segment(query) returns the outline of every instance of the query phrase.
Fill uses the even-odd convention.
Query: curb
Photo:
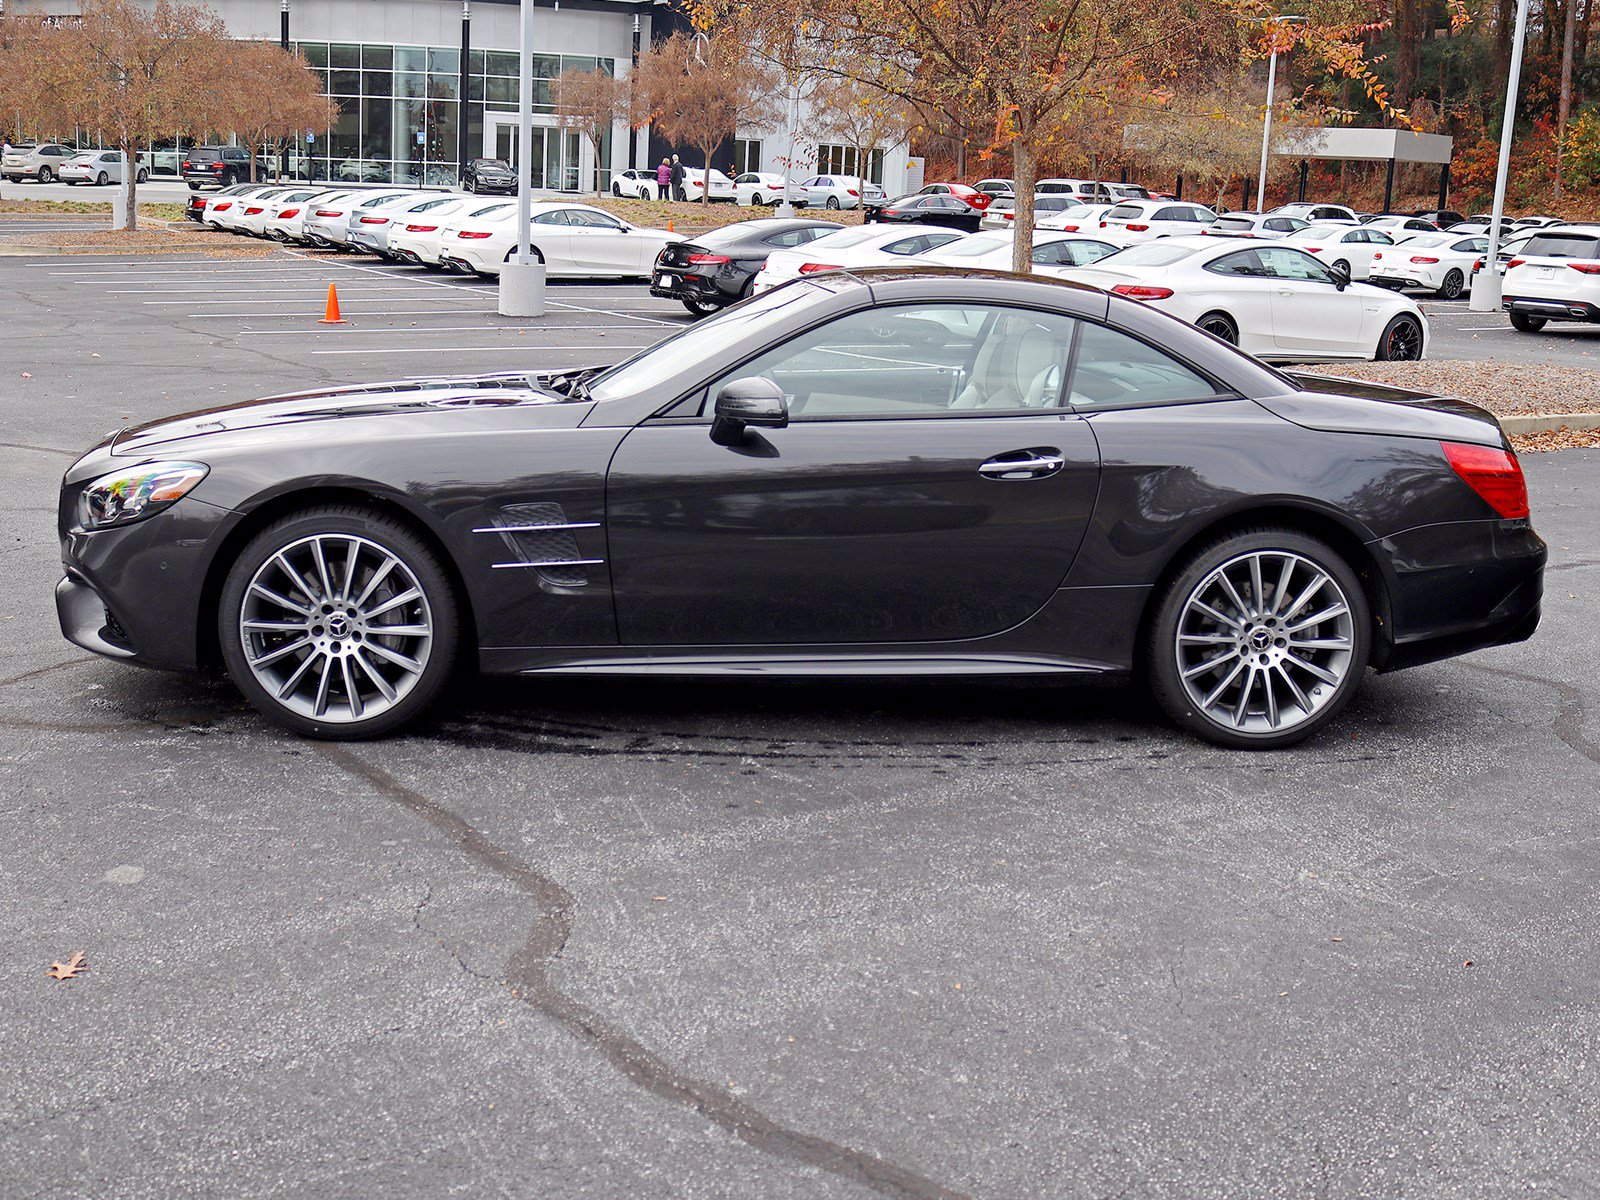
[[[1573,432],[1600,429],[1600,413],[1590,412],[1547,414],[1511,415],[1499,417],[1500,424],[1508,435],[1524,435],[1556,432],[1563,427]]]

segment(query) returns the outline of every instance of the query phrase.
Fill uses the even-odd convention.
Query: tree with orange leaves
[[[304,128],[326,128],[331,122],[331,102],[323,93],[321,80],[298,53],[287,52],[275,43],[232,42],[219,72],[232,86],[219,98],[223,103],[207,118],[207,124],[216,129],[230,129],[251,153],[251,180],[255,180],[257,152],[296,136]]]
[[[593,149],[595,168],[595,192],[601,192],[602,148],[606,136],[618,122],[632,121],[632,87],[629,80],[617,78],[603,71],[565,71],[552,83],[551,92],[558,122],[562,127],[577,130],[589,140]]]

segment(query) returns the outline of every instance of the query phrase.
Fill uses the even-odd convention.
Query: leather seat
[[[1059,404],[1059,390],[1069,346],[1060,344],[1035,322],[1020,316],[1006,316],[999,319],[991,329],[978,353],[968,385],[958,395],[951,405],[953,409],[1008,409],[1047,407]]]

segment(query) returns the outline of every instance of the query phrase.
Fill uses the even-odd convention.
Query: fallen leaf
[[[101,354],[97,352],[91,352],[91,358],[102,358]]]
[[[1342,942],[1344,939],[1340,936],[1334,936],[1330,938],[1330,941],[1335,942]]]
[[[32,373],[25,372],[21,373],[21,378],[28,379],[34,377],[30,374]]]
[[[665,896],[653,896],[651,899],[656,902],[666,902],[668,898]]]
[[[1474,960],[1466,960],[1462,963],[1464,968],[1471,968],[1474,964]]]
[[[88,970],[89,966],[84,951],[75,951],[67,962],[63,963],[59,961],[53,962],[47,972],[48,977],[58,980],[66,980],[71,979]]]

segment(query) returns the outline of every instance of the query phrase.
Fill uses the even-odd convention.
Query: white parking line
[[[280,319],[307,320],[307,314],[290,312],[263,312],[247,313],[225,312],[200,312],[185,314],[189,318],[224,319],[231,320]],[[497,314],[497,309],[436,309],[425,310],[385,310],[381,312],[361,314],[375,319],[393,316],[422,315],[436,317],[442,315]]]
[[[497,326],[480,323],[444,327],[385,326],[366,328],[353,328],[332,332],[316,329],[278,330],[238,330],[238,336],[323,336],[336,337],[381,334],[422,334],[438,332],[477,332],[485,334],[508,333],[524,336],[530,331],[540,332],[552,329],[575,330],[600,330],[637,331],[634,326],[619,324],[599,325],[588,323],[559,326],[541,325],[536,327],[516,325]]]
[[[303,305],[321,297],[305,297],[282,299],[267,299],[260,296],[237,300],[217,300],[210,303],[215,305],[248,304]],[[365,298],[358,293],[348,297],[341,295],[340,303],[386,304],[395,302],[400,297],[390,298],[377,297]],[[405,297],[406,302],[424,302],[446,305],[466,302],[452,297],[440,297],[433,299],[422,297]],[[196,301],[192,299],[167,301],[144,301],[144,305],[159,306],[193,305]]]
[[[613,350],[636,350],[641,346],[619,344],[603,346],[466,346],[427,348],[395,348],[381,347],[354,349],[313,350],[309,353],[320,355],[379,354],[385,355],[410,354],[478,353],[507,352],[545,353],[560,352],[591,352]]]
[[[219,294],[216,288],[168,288],[152,287],[136,289],[111,289],[103,293],[109,295],[173,295],[196,294]],[[411,285],[376,286],[363,283],[354,286],[350,291],[353,296],[379,292],[404,292],[425,290]],[[297,287],[279,285],[269,289],[276,294],[288,290],[300,290],[325,294],[325,283],[313,282]],[[220,294],[240,294],[251,289],[237,288]],[[254,290],[270,290],[263,287]],[[331,280],[325,282],[334,283],[339,281]],[[345,294],[341,291],[341,300]]]

